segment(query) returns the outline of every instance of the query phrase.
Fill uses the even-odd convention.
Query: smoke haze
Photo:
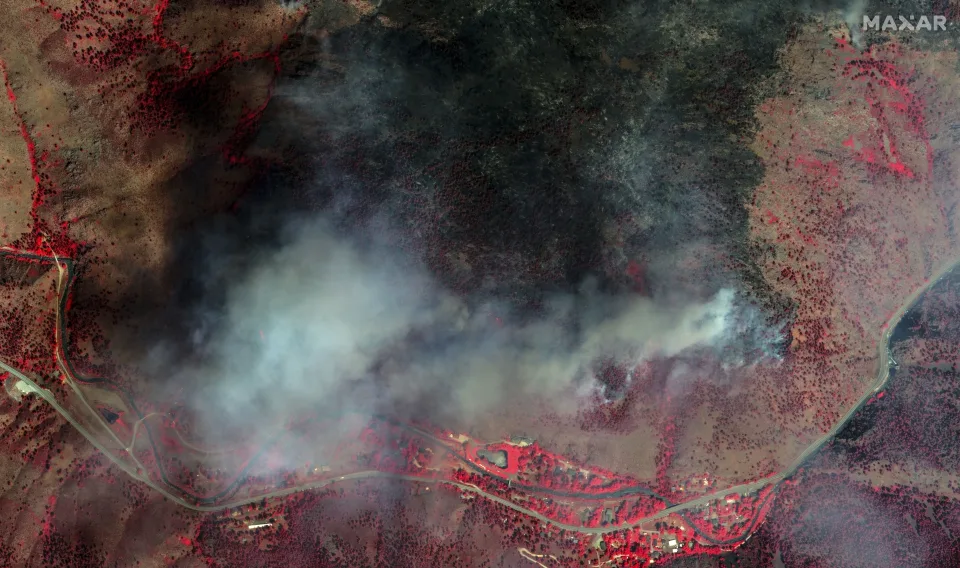
[[[140,365],[147,376],[173,377],[155,389],[174,391],[214,428],[226,429],[252,415],[272,424],[301,411],[399,414],[474,417],[516,394],[533,393],[561,408],[574,408],[602,388],[594,374],[599,359],[629,366],[654,358],[709,351],[729,373],[782,351],[784,321],[772,321],[771,307],[779,301],[763,286],[749,249],[743,198],[762,173],[752,153],[738,142],[754,118],[749,109],[689,103],[715,98],[719,86],[736,102],[757,89],[750,77],[772,67],[786,33],[782,5],[744,8],[710,5],[705,13],[656,4],[643,9],[600,5],[582,12],[571,5],[544,7],[534,3],[439,5],[415,2],[385,2],[376,17],[331,33],[320,15],[304,27],[295,75],[279,82],[250,153],[267,150],[290,158],[241,203],[242,220],[209,225],[184,237],[174,265],[193,282],[162,318],[181,322],[151,336]],[[713,25],[697,37],[670,32],[708,19]],[[679,371],[669,384],[671,394],[690,387]],[[754,33],[766,21],[779,22],[766,37]],[[583,23],[560,30],[556,20]],[[673,57],[655,57],[668,45]]]
[[[736,330],[732,324],[736,305],[733,291],[725,289],[703,303],[681,298],[650,298],[637,295],[605,295],[586,283],[577,294],[554,294],[538,316],[520,318],[496,302],[474,305],[439,285],[422,265],[378,239],[369,238],[376,230],[368,227],[362,236],[344,234],[325,218],[293,222],[280,249],[228,284],[226,314],[214,328],[205,330],[204,351],[195,365],[179,366],[177,384],[203,385],[192,400],[202,401],[200,409],[221,419],[229,415],[242,422],[252,415],[277,421],[303,411],[370,413],[391,409],[416,408],[426,403],[467,418],[483,412],[514,393],[537,393],[562,405],[576,402],[567,398],[596,387],[590,365],[601,357],[635,364],[653,356],[672,356],[694,346],[722,346]]]

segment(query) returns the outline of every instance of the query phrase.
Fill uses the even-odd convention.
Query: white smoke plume
[[[496,305],[473,306],[438,285],[424,268],[382,242],[355,238],[339,233],[329,222],[318,220],[296,224],[289,232],[286,245],[231,285],[225,317],[209,334],[204,362],[180,369],[181,384],[202,385],[194,400],[216,418],[257,416],[262,421],[276,421],[303,412],[373,412],[387,408],[414,408],[418,405],[439,405],[463,417],[482,412],[512,393],[533,391],[548,397],[570,396],[592,380],[589,368],[598,358],[608,357],[637,362],[653,356],[672,356],[694,346],[724,345],[735,326],[731,325],[736,307],[732,290],[722,290],[708,301],[691,303],[669,298],[609,297],[583,286],[579,294],[554,295],[539,317],[519,321]]]
[[[862,34],[863,18],[868,4],[867,0],[854,0],[848,4],[844,10],[844,20],[848,27],[853,45],[859,49],[863,47],[861,39]]]

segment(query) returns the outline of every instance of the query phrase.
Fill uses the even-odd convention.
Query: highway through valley
[[[596,527],[586,527],[559,522],[509,500],[489,493],[472,484],[371,470],[357,472],[224,503],[210,504],[190,499],[186,492],[173,490],[149,477],[144,467],[137,468],[113,452],[62,406],[51,392],[43,388],[20,371],[4,362],[0,362],[0,369],[29,386],[26,391],[37,394],[115,464],[132,477],[148,485],[172,501],[192,510],[207,512],[219,511],[261,501],[266,498],[280,497],[303,491],[316,490],[333,484],[380,478],[406,481],[432,485],[443,483],[477,495],[520,513],[570,532],[593,535],[611,533],[640,526],[674,514],[683,515],[685,511],[699,508],[731,494],[749,494],[779,483],[793,475],[806,461],[834,437],[865,403],[883,389],[890,377],[890,339],[900,320],[922,295],[960,264],[960,258],[947,264],[900,304],[900,308],[887,320],[878,344],[878,372],[864,390],[862,395],[829,430],[806,448],[782,471],[759,480],[730,487],[678,504],[672,504],[661,498],[668,506],[654,514],[625,524]],[[66,338],[65,303],[72,279],[72,264],[66,259],[0,247],[0,254],[55,263],[59,271],[58,294],[57,341]],[[86,382],[76,377],[65,356],[66,350],[59,344],[55,349],[66,381],[107,431],[124,447],[129,446],[115,436],[111,428],[86,400],[75,381]],[[437,442],[471,467],[476,468],[469,460],[450,449],[447,443],[426,432],[411,427],[410,429]],[[721,542],[701,533],[693,527],[701,536],[717,544],[731,544],[743,539],[753,531],[756,517],[742,534],[734,539]],[[660,498],[649,489],[638,487],[619,491],[617,495],[642,494]],[[605,499],[604,495],[584,492],[578,496],[583,499]],[[551,490],[523,487],[530,494],[550,494]],[[126,458],[136,459],[128,452]],[[773,498],[774,490],[766,498]],[[242,472],[237,482],[242,481]]]

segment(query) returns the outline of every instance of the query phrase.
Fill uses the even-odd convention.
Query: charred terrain
[[[0,4],[0,66],[6,97],[0,105],[0,375],[0,565],[19,566],[746,566],[955,566],[960,564],[956,466],[958,328],[957,149],[960,14],[954,4],[725,2],[328,0],[297,2],[197,0],[7,0]],[[863,14],[945,14],[951,26],[938,35],[858,28]]]

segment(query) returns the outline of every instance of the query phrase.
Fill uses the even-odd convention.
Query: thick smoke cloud
[[[257,417],[268,422],[310,411],[375,413],[386,409],[411,408],[428,401],[460,416],[480,414],[513,394],[535,392],[562,405],[576,403],[577,396],[598,387],[590,371],[594,362],[603,357],[635,363],[654,356],[671,356],[695,346],[721,346],[734,332],[735,299],[732,290],[722,290],[707,301],[602,294],[587,283],[575,294],[554,294],[539,317],[519,319],[504,304],[473,305],[439,285],[422,265],[379,239],[369,238],[378,229],[367,226],[362,236],[342,232],[324,217],[293,222],[279,250],[227,285],[227,310],[215,328],[206,330],[205,351],[196,366],[181,366],[179,384],[204,385],[194,400],[203,401],[204,411],[218,416]]]

